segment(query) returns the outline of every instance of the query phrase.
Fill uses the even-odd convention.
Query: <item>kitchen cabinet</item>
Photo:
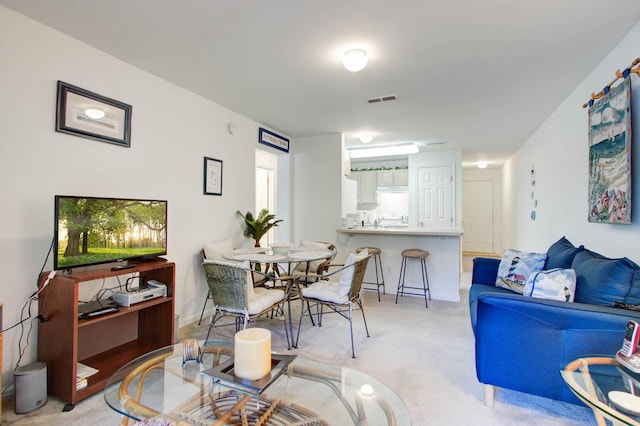
[[[408,186],[408,169],[398,169],[396,170],[383,170],[377,171],[377,186]]]
[[[379,170],[381,171],[377,171],[377,182],[378,186],[392,186],[393,184],[393,171],[391,170]]]
[[[377,195],[376,193],[378,184],[377,181],[377,171],[359,171],[354,173],[358,182],[357,193],[357,197],[358,209],[366,210],[377,204]]]

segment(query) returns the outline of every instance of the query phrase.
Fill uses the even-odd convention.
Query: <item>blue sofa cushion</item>
[[[472,284],[482,284],[495,286],[496,278],[498,271],[500,259],[477,257],[473,259],[473,265]]]
[[[633,265],[634,269],[634,275],[633,275],[631,288],[625,300],[626,303],[636,305],[640,305],[640,266],[629,260],[629,262]]]
[[[530,253],[511,249],[504,250],[499,266],[497,277],[495,282],[496,286],[512,290],[518,293],[522,294],[524,290],[524,286],[528,278],[535,272],[542,271],[547,257],[545,253]]]
[[[576,271],[576,289],[575,302],[585,303],[589,304],[610,306],[613,301],[626,301],[631,289],[632,281],[637,270],[634,266],[635,264],[626,258],[612,259],[586,249],[577,253],[570,267]]]
[[[550,246],[547,252],[547,259],[543,269],[547,270],[559,268],[566,269],[570,268],[573,261],[576,255],[585,246],[576,247],[567,239],[564,236]]]

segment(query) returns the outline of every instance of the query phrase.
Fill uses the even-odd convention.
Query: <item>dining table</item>
[[[292,246],[288,248],[279,248],[276,252],[268,247],[260,247],[237,249],[223,254],[222,257],[227,260],[238,261],[248,261],[255,270],[257,265],[265,265],[265,272],[272,269],[274,282],[279,281],[283,283],[287,305],[287,314],[285,319],[288,321],[289,333],[291,340],[288,344],[288,349],[297,348],[297,341],[293,341],[293,323],[291,307],[291,301],[298,297],[300,292],[299,283],[293,273],[299,265],[306,265],[305,270],[301,271],[303,276],[307,273],[317,271],[309,271],[309,266],[312,261],[332,259],[336,254],[336,250],[311,248],[303,246]]]

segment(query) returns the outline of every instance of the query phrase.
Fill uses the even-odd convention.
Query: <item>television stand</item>
[[[38,361],[47,362],[48,382],[48,393],[67,403],[70,408],[79,401],[103,390],[109,378],[121,367],[128,362],[150,351],[174,344],[174,326],[175,264],[167,261],[141,262],[124,270],[111,270],[110,266],[103,265],[101,269],[79,272],[74,270],[68,277],[58,273],[43,290],[43,286],[49,275],[49,271],[41,273],[39,280],[40,295],[38,313],[47,320],[38,322]],[[142,282],[156,280],[166,285],[166,296],[143,301],[127,307],[120,307],[118,312],[86,319],[78,319],[79,286],[86,282],[116,277],[137,272]],[[99,371],[87,378],[87,387],[76,389],[77,366],[79,362]]]

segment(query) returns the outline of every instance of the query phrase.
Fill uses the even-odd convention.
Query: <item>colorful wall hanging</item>
[[[631,83],[628,72],[621,83],[612,88],[606,87],[601,97],[594,102],[589,101],[589,192],[588,196],[589,210],[588,221],[593,222],[627,224],[631,222]]]

